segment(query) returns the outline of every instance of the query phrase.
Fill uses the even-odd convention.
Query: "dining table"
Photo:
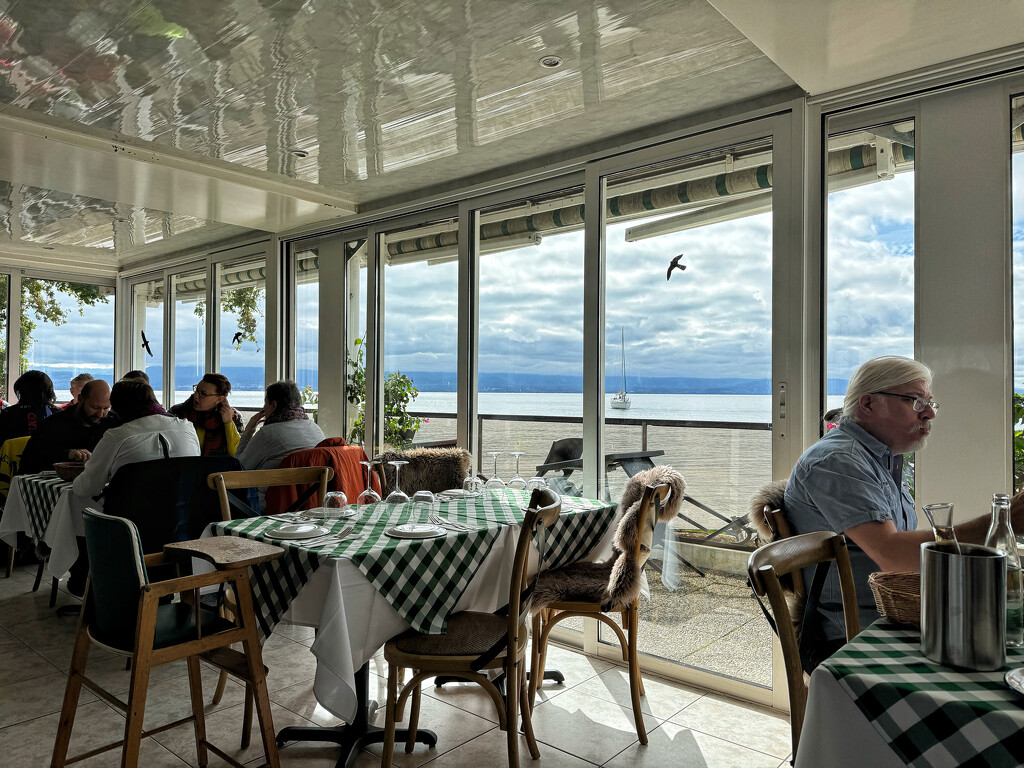
[[[35,545],[41,563],[47,560],[52,551],[52,545],[42,546],[61,498],[70,493],[71,483],[63,480],[52,471],[15,476],[12,480],[0,522],[0,538],[14,548],[17,544],[18,533],[23,533],[30,538]],[[60,552],[61,557],[71,556],[71,560],[57,578],[68,570],[78,553],[76,542],[72,541],[69,550]],[[38,568],[33,591],[38,589],[43,572],[43,564]],[[51,606],[56,595],[51,592]]]
[[[421,632],[441,633],[451,613],[464,610],[494,611],[507,602],[513,556],[529,493],[503,488],[461,498],[440,497],[428,511],[443,519],[440,534],[425,538],[396,538],[396,526],[428,522],[424,505],[379,503],[345,508],[345,518],[317,521],[333,538],[288,540],[274,532],[294,516],[261,517],[213,523],[203,535],[228,535],[271,541],[285,548],[284,557],[252,569],[251,578],[260,636],[266,638],[281,620],[318,628],[311,650],[317,659],[313,691],[318,703],[346,723],[335,727],[288,727],[277,734],[280,745],[289,740],[330,741],[343,746],[338,766],[348,765],[364,745],[382,741],[382,730],[370,724],[367,677],[369,660],[391,638],[411,628]],[[616,506],[608,501],[563,497],[561,513],[553,526],[538,533],[530,560],[531,571],[539,570],[542,551],[544,569],[602,555],[611,547]],[[429,744],[437,743],[433,732],[420,728],[416,740]]]
[[[907,766],[918,768],[948,768],[971,766],[999,768],[1024,765],[1024,697],[1006,685],[1003,677],[1010,668],[1024,667],[1024,648],[1007,648],[1005,668],[987,673],[945,666],[922,655],[919,630],[880,619],[816,668],[810,678],[805,718],[796,755],[796,768],[828,766],[837,768]]]

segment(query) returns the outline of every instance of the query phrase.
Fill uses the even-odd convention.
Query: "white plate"
[[[440,495],[455,499],[472,498],[480,496],[480,492],[469,492],[462,489],[451,489],[442,492]]]
[[[389,528],[385,530],[385,534],[393,538],[410,539],[424,539],[445,536],[447,532],[444,528],[435,525],[418,523],[408,523]]]
[[[264,530],[263,535],[268,538],[286,540],[300,540],[314,538],[328,533],[327,529],[312,523],[284,523],[272,529]]]
[[[356,510],[349,508],[335,508],[317,507],[305,511],[304,514],[310,518],[316,520],[346,519],[356,516]]]
[[[1004,681],[1009,687],[1020,695],[1024,695],[1024,668],[1015,668],[1006,672],[1004,676]]]

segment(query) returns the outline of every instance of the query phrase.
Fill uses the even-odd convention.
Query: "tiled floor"
[[[542,759],[534,764],[522,742],[522,764],[562,768],[657,766],[772,768],[786,765],[791,746],[788,719],[775,713],[648,676],[644,708],[650,744],[640,747],[634,729],[626,674],[621,667],[567,650],[551,648],[548,666],[565,672],[567,684],[543,689],[533,716]],[[47,590],[31,593],[32,569],[19,568],[10,579],[0,579],[0,765],[12,768],[49,766],[77,618],[58,618],[47,605]],[[459,684],[439,689],[425,686],[421,722],[438,734],[438,746],[430,750],[420,744],[411,755],[397,749],[395,766],[449,768],[502,764],[505,759],[505,735],[497,727],[491,702],[474,686]],[[311,691],[316,663],[311,655],[312,629],[282,625],[264,647],[275,727],[298,724],[339,722],[317,705]],[[147,727],[187,714],[188,700],[184,663],[154,669],[147,705]],[[85,693],[80,703],[71,750],[74,754],[117,738],[124,718],[105,702]],[[222,703],[208,709],[207,730],[212,740],[243,761],[261,762],[258,748],[251,748],[239,757],[237,746],[243,699],[241,687],[232,682]],[[140,764],[146,768],[196,766],[192,730],[185,725],[144,741]],[[325,744],[291,743],[281,752],[282,766],[334,767],[338,748]],[[89,670],[94,679],[123,695],[130,677],[121,658],[94,649]],[[384,700],[384,663],[379,657],[370,664],[376,699]],[[88,768],[119,765],[117,753],[105,753],[79,764]],[[363,753],[356,766],[379,766],[379,747],[375,754]],[[206,669],[204,692],[208,701],[216,675]],[[210,766],[225,765],[211,754]],[[61,605],[72,600],[61,592]]]

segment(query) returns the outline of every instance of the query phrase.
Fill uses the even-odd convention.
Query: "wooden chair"
[[[615,560],[604,563],[578,563],[542,573],[538,579],[536,611],[533,620],[533,639],[529,693],[532,708],[538,686],[543,677],[550,631],[560,622],[571,617],[593,618],[611,628],[618,638],[623,657],[628,666],[630,689],[636,731],[641,744],[647,744],[648,740],[640,700],[644,690],[639,663],[638,640],[638,614],[641,574],[651,550],[654,528],[658,521],[672,519],[682,501],[685,484],[680,474],[668,467],[656,467],[638,474],[626,487],[620,507],[625,509],[616,533],[615,544],[625,561],[617,568]],[[636,485],[642,490],[639,502],[629,503],[636,495]],[[608,614],[619,613],[621,627]],[[656,484],[646,484],[657,477],[663,481]]]
[[[800,656],[796,625],[787,596],[787,591],[781,580],[784,575],[792,575],[807,567],[834,560],[838,569],[846,629],[847,641],[852,640],[860,631],[858,604],[845,537],[830,531],[820,531],[779,539],[760,547],[751,554],[748,561],[748,574],[751,587],[759,597],[767,596],[774,616],[774,629],[781,643],[790,698],[792,739],[793,752],[795,757],[804,718],[807,698],[807,687]]]
[[[5,504],[13,477],[18,473],[20,458],[31,436],[23,436],[5,441],[0,448],[0,510]],[[5,578],[9,578],[13,571],[16,552],[16,548],[0,540],[0,551],[3,551],[3,558]],[[42,574],[44,562],[41,561],[38,567],[36,581],[32,591],[37,591]]]
[[[84,513],[85,535],[90,558],[90,575],[81,612],[51,765],[56,768],[121,746],[123,768],[133,768],[138,765],[150,668],[181,659],[187,659],[192,715],[147,731],[146,737],[185,723],[193,723],[199,765],[206,765],[210,751],[237,768],[243,766],[206,739],[199,659],[237,676],[254,691],[267,766],[278,768],[279,761],[249,582],[249,566],[281,557],[282,548],[253,541],[224,537],[168,544],[163,553],[143,556],[139,534],[133,522],[88,509]],[[83,686],[127,714],[123,739],[68,759],[68,751],[80,693]],[[122,702],[85,675],[90,646],[93,642],[103,648],[133,660],[128,702]],[[232,583],[238,600],[240,620],[233,622],[199,608],[200,588]],[[149,582],[146,567],[193,557],[204,558],[215,566],[215,572]],[[161,597],[182,594],[182,602],[161,604]],[[242,651],[230,647],[238,642]]]
[[[423,680],[439,675],[454,677],[478,683],[491,697],[497,709],[500,727],[507,732],[509,766],[519,768],[517,723],[520,713],[531,756],[536,760],[540,755],[533,733],[524,667],[527,641],[527,624],[532,602],[533,584],[527,585],[526,566],[533,534],[538,525],[549,526],[557,519],[561,504],[557,494],[546,488],[533,492],[515,550],[507,607],[494,613],[460,612],[449,617],[446,633],[433,635],[410,631],[396,637],[386,643],[384,654],[389,667],[385,733],[383,743],[382,768],[392,768],[396,722],[401,719],[406,700],[411,696],[412,700],[406,752],[411,752],[415,742],[421,698],[420,685]],[[505,687],[504,698],[485,673],[489,670],[500,670],[504,673]],[[406,667],[415,670],[411,680],[398,691],[398,685]]]

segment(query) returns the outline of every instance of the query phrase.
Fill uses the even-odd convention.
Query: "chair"
[[[364,469],[360,462],[368,459],[362,447],[347,445],[342,438],[326,438],[314,447],[295,451],[284,457],[277,468],[316,467],[330,467],[334,474],[328,487],[328,491],[342,491],[352,503],[365,487],[365,476]],[[278,514],[291,507],[302,494],[300,488],[284,485],[267,488],[265,514]],[[305,504],[305,509],[316,505],[310,501]],[[380,483],[375,483],[378,492]]]
[[[329,482],[334,475],[333,469],[326,466],[282,468],[259,470],[246,470],[211,473],[207,478],[207,485],[216,491],[220,506],[221,520],[231,520],[234,512],[241,512],[241,516],[260,515],[258,511],[251,509],[243,509],[241,502],[228,492],[235,489],[282,486],[306,486],[305,494],[292,506],[297,510],[315,495],[316,503],[312,506],[322,506]]]
[[[536,590],[529,695],[532,707],[538,686],[543,677],[550,632],[557,623],[571,617],[591,617],[610,627],[618,637],[624,660],[628,665],[631,696],[636,729],[641,745],[648,741],[640,703],[644,690],[639,664],[638,645],[638,611],[643,569],[651,550],[654,528],[658,521],[668,521],[674,517],[683,498],[686,483],[681,475],[670,467],[661,466],[638,473],[628,482],[619,505],[622,514],[615,534],[613,559],[603,563],[580,562],[541,573]],[[616,624],[608,613],[619,613],[622,627]]]
[[[795,619],[788,600],[785,588],[780,580],[783,575],[794,575],[804,568],[834,560],[838,569],[846,629],[847,641],[852,640],[860,631],[858,604],[845,537],[830,531],[820,531],[785,538],[765,544],[750,555],[748,562],[748,574],[751,586],[758,598],[767,596],[774,616],[772,627],[781,643],[786,672],[790,701],[793,754],[795,758],[805,713],[807,697],[807,686],[801,661]]]
[[[219,537],[168,545],[164,553],[144,556],[138,531],[133,522],[89,509],[84,512],[85,535],[92,567],[76,636],[51,766],[56,768],[121,746],[123,767],[132,768],[138,764],[150,668],[181,659],[187,659],[192,715],[147,731],[148,736],[185,723],[193,723],[199,765],[206,765],[209,751],[238,768],[242,766],[206,739],[199,659],[237,676],[254,689],[267,766],[278,768],[279,761],[249,582],[249,566],[274,560],[283,554],[282,548],[258,542]],[[68,750],[82,686],[127,714],[123,739],[68,759]],[[133,660],[128,702],[122,702],[85,675],[91,643]],[[239,602],[240,618],[236,623],[198,609],[200,588],[233,583]],[[148,566],[196,556],[212,562],[215,572],[150,582]],[[183,601],[166,604],[161,598],[181,593]],[[242,651],[230,647],[241,642]]]
[[[17,474],[20,458],[31,436],[24,436],[6,440],[0,448],[0,509],[5,503],[13,477]],[[5,577],[10,577],[13,571],[16,551],[16,547],[8,545],[4,542],[0,542],[0,548],[6,548],[7,552],[4,561]],[[36,584],[33,590],[37,589],[42,574],[43,564],[40,562],[36,580]]]
[[[749,518],[755,529],[759,545],[793,536],[792,530],[786,517],[784,502],[784,497],[787,480],[772,481],[761,487],[751,499]],[[802,605],[806,593],[802,571],[798,570],[780,578],[784,589],[792,590],[796,605]]]
[[[527,619],[531,610],[533,585],[527,586],[526,567],[533,534],[539,525],[548,527],[557,519],[561,504],[558,494],[545,488],[533,492],[518,539],[513,562],[508,604],[494,613],[460,612],[449,617],[445,634],[432,635],[409,631],[390,640],[385,646],[384,655],[389,667],[385,732],[381,768],[390,768],[392,764],[396,724],[410,695],[412,700],[406,752],[411,752],[415,741],[420,705],[420,683],[439,674],[477,682],[489,694],[497,709],[500,727],[507,732],[509,766],[519,768],[517,719],[520,712],[530,753],[535,760],[540,756],[533,732],[524,665],[527,639]],[[501,670],[504,674],[505,686],[504,696],[485,674],[486,670]],[[415,670],[411,680],[398,691],[398,683],[406,667]]]
[[[378,467],[383,488],[382,495],[386,497],[394,488],[394,469],[386,462],[399,460],[408,462],[400,471],[399,479],[401,488],[410,495],[419,490],[426,490],[436,493],[455,488],[462,488],[462,484],[470,470],[472,462],[471,454],[463,448],[415,448],[404,451],[387,451],[374,458],[382,463]]]

